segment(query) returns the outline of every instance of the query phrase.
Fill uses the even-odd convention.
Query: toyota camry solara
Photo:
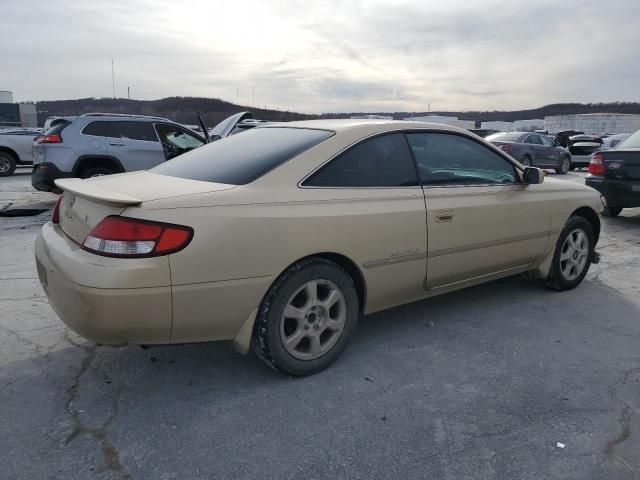
[[[545,177],[539,169],[523,166],[491,144],[468,132],[454,127],[408,122],[348,120],[320,120],[265,126],[207,145],[147,171],[91,178],[57,180],[63,192],[50,223],[44,225],[35,246],[39,278],[57,315],[75,332],[98,344],[170,344],[231,339],[238,350],[246,354],[250,347],[270,366],[294,376],[319,372],[338,358],[354,332],[359,316],[487,281],[528,271],[556,290],[573,289],[583,280],[593,260],[600,229],[598,214],[602,207],[598,192],[582,185]]]

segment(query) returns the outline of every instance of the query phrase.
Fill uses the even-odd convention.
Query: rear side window
[[[417,173],[406,141],[402,133],[385,135],[362,141],[323,167],[309,179],[305,182],[304,186],[329,187],[386,187],[409,186],[418,184]]]
[[[158,141],[153,125],[149,122],[129,121],[113,121],[108,123],[108,132],[107,136],[111,138],[119,138],[135,140],[152,141]]]
[[[99,136],[106,137],[108,134],[108,122],[102,121],[94,121],[85,126],[81,133],[85,135]]]
[[[268,128],[254,128],[240,135],[233,135],[203,146],[157,166],[150,170],[155,173],[189,179],[237,185],[246,185],[290,159],[333,135],[332,131],[312,129],[281,127],[270,127]]]
[[[627,148],[640,148],[640,129],[630,136],[625,140],[618,145],[620,145],[620,149]]]

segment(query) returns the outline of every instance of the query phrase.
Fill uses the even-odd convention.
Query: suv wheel
[[[583,216],[571,216],[565,225],[558,239],[550,272],[547,282],[547,286],[560,291],[574,288],[584,279],[589,269],[595,248],[595,237],[592,226]]]
[[[16,162],[14,156],[7,152],[0,152],[0,177],[9,176],[13,174],[16,168]]]
[[[321,257],[298,262],[285,271],[274,283],[261,303],[253,335],[252,347],[261,360],[276,370],[295,376],[309,375],[325,369],[341,355],[355,329],[359,313],[359,302],[353,279],[338,265]]]
[[[108,168],[104,167],[91,167],[81,172],[80,178],[85,179],[93,177],[108,175],[115,174],[116,172]]]

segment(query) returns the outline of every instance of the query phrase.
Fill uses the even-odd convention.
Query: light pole
[[[116,99],[115,82],[114,65],[114,61],[112,56],[111,58],[112,76],[112,84],[113,94],[113,98]]]

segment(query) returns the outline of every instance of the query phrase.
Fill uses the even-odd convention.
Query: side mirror
[[[523,174],[523,182],[526,184],[539,184],[543,183],[545,175],[541,169],[534,167],[526,167]]]

